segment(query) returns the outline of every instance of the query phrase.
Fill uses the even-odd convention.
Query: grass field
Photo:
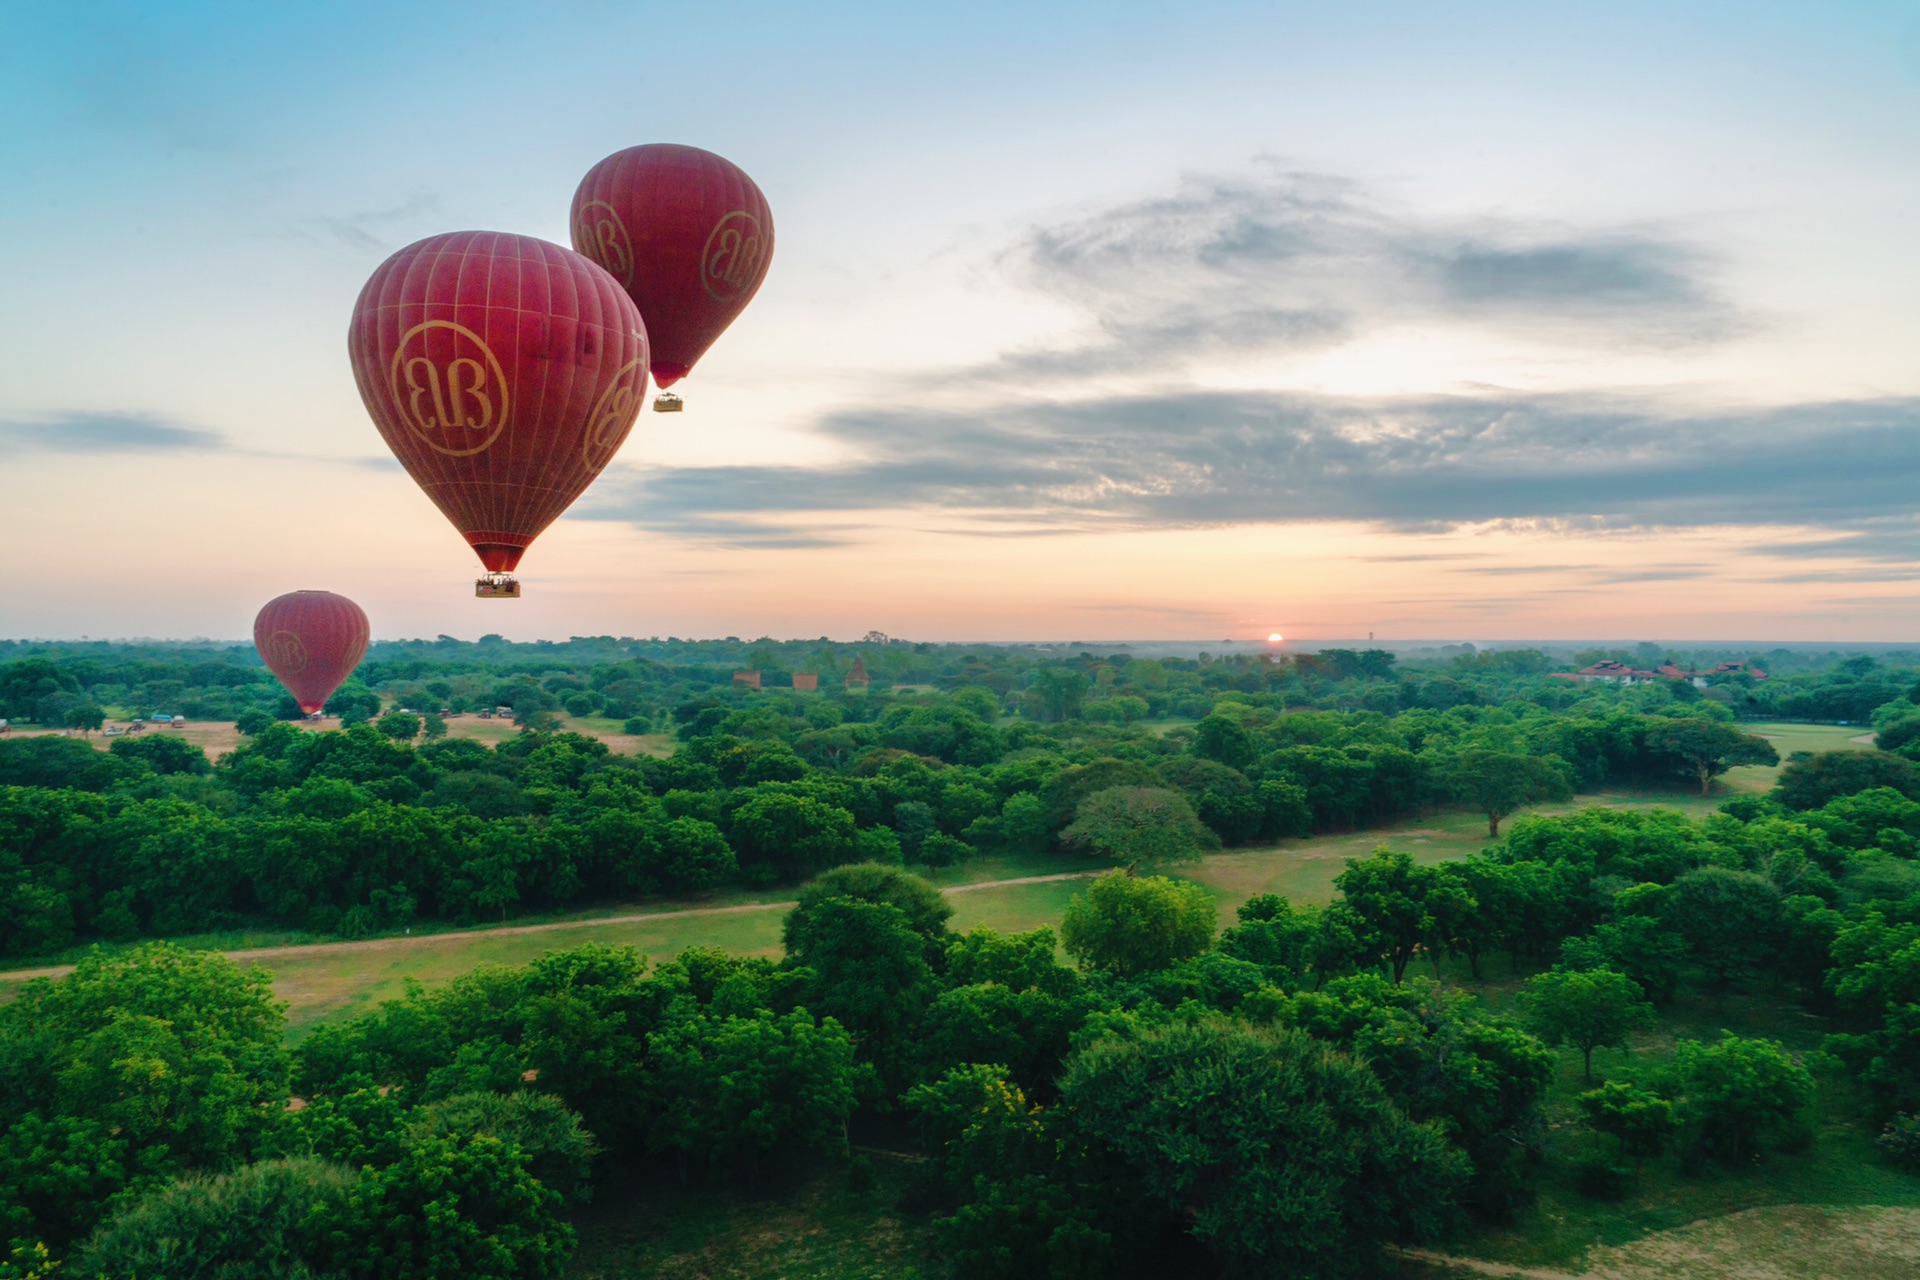
[[[700,902],[653,902],[536,920],[516,919],[512,933],[439,929],[355,944],[300,947],[316,939],[295,933],[250,932],[180,941],[225,950],[288,948],[254,960],[271,971],[297,1034],[324,1020],[355,1016],[400,993],[409,978],[435,984],[482,963],[522,964],[549,950],[593,942],[635,946],[657,961],[694,945],[715,946],[745,954],[778,954],[781,911],[773,910],[734,914],[688,914],[649,920],[595,922],[596,917],[744,905],[790,899],[790,889],[759,893],[731,891]],[[1484,817],[1451,811],[1395,827],[1220,852],[1179,870],[1180,876],[1208,886],[1219,902],[1223,925],[1245,898],[1270,891],[1302,902],[1326,902],[1344,862],[1385,844],[1427,863],[1466,857],[1488,843]],[[1020,931],[1057,923],[1081,882],[1056,880],[955,893],[953,927]],[[1776,768],[1740,768],[1720,780],[1712,797],[1701,797],[1684,788],[1588,793],[1569,805],[1543,806],[1535,812],[1565,812],[1577,806],[1670,807],[1700,818],[1730,794],[1770,787]],[[945,887],[1098,868],[1092,863],[1059,855],[1031,854],[977,859],[933,877]],[[1750,728],[1774,739],[1783,757],[1795,750],[1861,749],[1852,727],[1759,724]],[[510,724],[465,717],[448,722],[466,732],[512,735]],[[665,751],[665,739],[634,739],[643,750]],[[0,972],[0,999],[20,980]],[[619,729],[617,722],[586,720],[584,729]],[[526,928],[544,923],[568,925],[549,931]]]
[[[598,717],[562,717],[561,729],[600,738],[616,754],[643,754],[661,757],[671,754],[674,744],[668,735],[630,735],[624,732],[624,722]],[[210,759],[217,759],[236,748],[243,739],[233,723],[217,721],[188,722],[180,729],[153,726],[142,733],[164,733],[182,738],[202,748]],[[468,738],[493,747],[518,735],[522,731],[510,720],[483,718],[468,714],[446,719],[449,738]],[[58,729],[17,727],[10,730],[8,737],[25,737],[65,735],[80,737],[79,732]],[[341,725],[337,717],[324,717],[318,720],[301,722],[301,727],[314,731],[337,730]],[[81,738],[98,749],[106,750],[116,739],[97,731]],[[120,726],[125,722],[109,720],[109,725]]]

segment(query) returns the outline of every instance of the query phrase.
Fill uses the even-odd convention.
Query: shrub
[[[74,1273],[117,1280],[154,1277],[180,1280],[297,1280],[329,1274],[313,1266],[311,1246],[304,1224],[315,1212],[339,1212],[357,1181],[352,1170],[311,1158],[259,1162],[219,1176],[186,1178],[163,1187],[123,1207],[99,1227],[74,1258]]]
[[[1877,1140],[1879,1146],[1898,1167],[1920,1173],[1920,1115],[1902,1112],[1888,1121]]]

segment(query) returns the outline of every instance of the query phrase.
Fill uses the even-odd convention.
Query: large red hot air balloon
[[[652,347],[651,373],[662,389],[678,383],[749,302],[764,279],[773,251],[774,229],[766,198],[751,178],[724,158],[699,148],[669,144],[650,144],[619,151],[592,167],[575,193],[571,216],[573,245],[619,280],[643,315]],[[661,397],[669,406],[678,407],[678,397]]]
[[[350,675],[364,655],[369,641],[369,619],[357,604],[341,595],[322,590],[303,590],[285,593],[268,602],[255,617],[254,643],[264,662],[308,714],[318,713],[335,690]]]
[[[466,538],[494,579],[482,579],[479,594],[518,595],[518,585],[504,580],[532,541],[584,491],[627,437],[645,396],[649,346],[641,315],[614,278],[580,255],[537,238],[469,230],[431,237],[399,250],[376,270],[359,295],[350,327],[349,350],[361,396],[382,436],[406,470]]]

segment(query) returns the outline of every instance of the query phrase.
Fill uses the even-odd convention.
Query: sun
[[[1266,641],[1271,644],[1279,644],[1284,642],[1284,638],[1281,632],[1276,631],[1269,634]]]

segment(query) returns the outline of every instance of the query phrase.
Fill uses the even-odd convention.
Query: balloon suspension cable
[[[475,594],[478,599],[517,599],[521,597],[521,586],[517,579],[505,572],[490,572],[475,580]]]
[[[684,400],[677,394],[670,391],[664,391],[656,396],[653,406],[655,412],[662,413],[673,413],[682,412],[684,407]]]

